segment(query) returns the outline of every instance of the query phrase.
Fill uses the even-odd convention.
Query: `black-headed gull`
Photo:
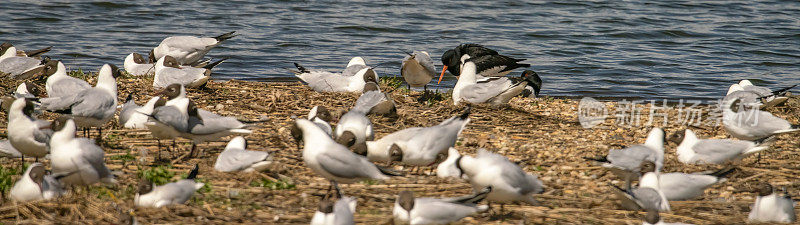
[[[25,51],[21,49],[16,49],[16,56],[25,57],[30,57],[40,59],[41,55],[48,52],[52,49],[52,46],[51,46],[40,49],[38,49]],[[1,44],[0,45],[0,52],[3,52],[5,48],[13,47],[12,43],[5,42]]]
[[[75,133],[77,129],[73,120],[69,119],[63,122],[64,117],[60,117],[55,127],[55,132],[50,140],[51,152],[50,156],[52,169],[54,173],[63,174],[70,174],[61,179],[62,183],[69,185],[78,185],[82,186],[89,185],[99,182],[108,183],[115,183],[114,177],[104,163],[104,153],[103,149],[96,145],[94,141],[86,138],[76,138]]]
[[[413,127],[411,128],[407,128],[384,136],[377,140],[373,141],[366,141],[367,150],[363,152],[357,152],[358,154],[365,155],[370,161],[375,162],[384,162],[397,161],[401,160],[402,153],[395,154],[393,160],[393,155],[391,154],[390,147],[395,143],[401,141],[406,141],[412,137],[416,136],[418,132],[425,128],[421,127]]]
[[[337,183],[351,183],[362,180],[368,179],[385,180],[391,178],[387,175],[396,175],[370,162],[364,157],[356,154],[350,151],[344,146],[337,143],[313,122],[305,119],[297,119],[291,128],[291,132],[296,141],[303,143],[303,159],[307,166],[318,175],[331,181],[332,187],[336,187],[338,191]]]
[[[200,61],[211,49],[217,46],[226,40],[236,36],[234,31],[214,37],[175,36],[172,36],[165,39],[155,48],[151,52],[152,58],[159,59],[165,56],[171,56],[175,58],[180,65],[193,65]]]
[[[643,161],[640,166],[642,175],[638,187],[632,189],[630,186],[630,182],[627,182],[627,188],[623,189],[610,184],[612,190],[622,201],[622,206],[629,210],[638,210],[642,209],[647,210],[657,210],[661,212],[665,212],[670,211],[669,203],[665,195],[660,189],[659,175],[658,174],[654,162],[650,161]]]
[[[369,82],[365,84],[364,90],[362,94],[357,100],[353,108],[356,109],[367,112],[367,114],[372,114],[393,117],[391,116],[396,116],[397,112],[395,102],[388,93],[384,93],[380,90],[378,85],[373,82]]]
[[[395,223],[404,224],[448,224],[469,216],[488,210],[488,205],[479,205],[476,203],[487,197],[492,188],[491,186],[478,193],[465,199],[467,201],[459,201],[451,199],[425,198],[415,198],[413,191],[403,191],[399,193],[393,208],[393,218]]]
[[[761,183],[752,191],[758,194],[750,212],[748,216],[748,221],[759,222],[772,222],[791,223],[796,221],[796,215],[794,211],[794,203],[790,196],[786,194],[780,194],[774,191],[773,187],[768,183]]]
[[[341,116],[334,130],[334,137],[337,143],[350,147],[358,145],[359,146],[363,146],[365,142],[374,140],[374,134],[372,124],[370,120],[366,115],[369,109],[365,109],[357,107],[353,107],[350,111]],[[366,147],[362,147],[364,150]]]
[[[759,142],[730,139],[700,139],[691,129],[686,129],[685,131],[674,134],[671,140],[679,144],[676,151],[678,155],[678,160],[683,163],[690,164],[720,164],[740,159],[752,154],[768,149],[771,142],[768,140],[757,141]]]
[[[211,77],[211,70],[203,68],[187,69],[182,69],[175,58],[171,56],[164,56],[155,63],[155,74],[153,82],[153,86],[156,88],[164,88],[175,83],[181,84],[189,88],[196,88],[205,85]]]
[[[587,158],[585,159],[594,160],[600,162],[602,167],[608,169],[621,178],[628,180],[634,180],[640,176],[640,170],[639,166],[645,161],[651,161],[655,163],[656,167],[656,171],[660,171],[663,167],[664,157],[664,150],[665,132],[660,128],[653,128],[648,134],[648,136],[644,144],[638,144],[622,149],[611,149],[607,155],[599,158]]]
[[[103,65],[98,73],[97,83],[94,87],[69,95],[65,95],[58,97],[49,97],[40,100],[42,104],[42,108],[60,113],[68,116],[74,119],[79,128],[87,128],[96,127],[100,132],[98,135],[98,139],[102,137],[101,131],[104,124],[112,118],[116,112],[117,106],[117,87],[116,78],[120,76],[120,71],[116,66],[108,64]]]
[[[766,111],[761,111],[757,105],[751,105],[754,94],[750,94],[753,92],[747,92],[737,91],[726,96],[721,103],[723,128],[732,136],[738,139],[753,141],[769,137],[773,135],[784,133],[800,131],[800,125],[791,123]]]
[[[344,196],[338,199],[335,203],[328,199],[321,200],[318,209],[313,216],[310,223],[312,225],[343,225],[354,224],[354,215],[357,205],[357,201],[356,197]]]
[[[132,93],[128,95],[128,96],[120,111],[118,119],[119,124],[122,124],[124,128],[133,129],[146,129],[145,123],[149,120],[148,114],[149,115],[153,113],[154,109],[157,105],[161,106],[165,104],[166,100],[163,98],[158,96],[154,97],[147,101],[144,105],[140,106],[136,104]]]
[[[728,93],[739,90],[744,91],[749,91],[755,93],[764,100],[761,101],[765,104],[761,106],[762,109],[782,104],[788,100],[788,97],[782,96],[791,89],[798,85],[795,85],[777,90],[773,91],[766,87],[757,86],[753,85],[750,80],[745,79],[740,81],[739,83],[731,86]],[[738,87],[735,86],[738,85]]]
[[[294,71],[296,76],[305,82],[314,90],[320,92],[362,92],[366,83],[371,82],[377,83],[379,78],[373,68],[369,67],[362,68],[353,75],[347,75],[329,72],[327,71],[311,71],[295,63],[298,71]]]
[[[15,47],[7,43],[3,43],[0,47],[0,73],[8,74],[9,78],[23,80],[32,78],[43,73],[44,67],[42,64],[41,60],[35,58],[24,56],[17,56],[17,51]]]
[[[436,70],[429,53],[422,51],[414,51],[408,54],[403,60],[401,64],[401,75],[404,79],[409,87],[424,87],[427,91],[427,85],[435,76]]]
[[[388,150],[393,161],[399,161],[406,165],[417,166],[429,166],[444,161],[447,157],[448,149],[454,146],[460,134],[469,122],[469,117],[471,109],[467,108],[459,115],[454,116],[442,122],[437,125],[417,130],[414,135],[405,140],[398,140],[393,143]],[[367,147],[369,153],[369,145]]]
[[[158,186],[143,178],[139,183],[138,190],[134,198],[134,204],[138,207],[146,207],[159,208],[167,205],[176,204],[183,204],[191,198],[194,193],[206,184],[195,181],[199,168],[196,164],[194,168],[189,174],[187,178],[174,182]]]
[[[491,191],[485,199],[490,202],[497,202],[503,204],[515,202],[523,202],[534,205],[538,204],[532,195],[544,192],[544,186],[537,176],[526,172],[516,164],[511,162],[504,156],[490,152],[485,149],[479,149],[476,157],[464,155],[456,161],[456,165],[466,177],[476,192],[483,190],[487,187],[491,187]]]
[[[30,100],[22,99],[17,99],[13,101],[9,110],[8,135],[10,144],[24,156],[35,157],[37,161],[49,153],[49,145],[52,134],[52,130],[46,128],[52,123],[46,121],[37,119],[32,117],[34,106]]]
[[[13,97],[16,98],[38,98],[39,96],[43,96],[44,93],[41,89],[41,87],[31,82],[26,81],[21,83],[13,93]]]
[[[132,53],[125,57],[123,67],[127,73],[136,76],[141,76],[150,75],[155,73],[154,63],[149,63],[145,60],[143,56],[137,53]]]
[[[58,97],[74,95],[84,90],[89,89],[93,86],[83,80],[67,75],[66,67],[64,65],[61,61],[51,60],[45,64],[44,73],[48,77],[46,81],[45,88],[48,97]]]
[[[494,63],[495,61],[510,60],[499,55],[490,55],[486,56],[467,59],[463,64],[460,77],[453,89],[452,98],[455,105],[461,102],[476,103],[505,104],[512,98],[523,93],[530,81],[526,79],[517,81],[504,77],[487,77],[480,79],[476,72],[476,68],[487,63]]]
[[[272,163],[272,157],[270,152],[246,150],[247,142],[242,136],[238,136],[231,139],[223,151],[218,155],[214,165],[214,169],[221,172],[229,172],[242,171],[246,172],[263,171],[267,169]]]
[[[659,174],[659,188],[668,200],[687,200],[699,197],[704,194],[704,190],[713,185],[722,182],[726,180],[724,176],[736,170],[732,167],[727,167],[713,173],[707,174],[696,173],[694,174],[690,174],[678,172]]]
[[[46,200],[55,198],[60,196],[64,193],[64,189],[57,179],[58,178],[47,174],[44,165],[40,163],[34,163],[30,165],[20,179],[14,185],[10,190],[10,196],[13,200],[22,202],[40,200]]]

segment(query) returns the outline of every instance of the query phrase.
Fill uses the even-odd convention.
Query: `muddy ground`
[[[188,140],[177,140],[178,150],[162,155],[169,160],[155,161],[157,143],[146,130],[123,130],[113,121],[102,136],[107,165],[117,174],[117,185],[96,185],[53,201],[17,203],[5,199],[0,208],[0,223],[44,224],[53,223],[77,223],[100,224],[117,223],[119,213],[131,210],[136,219],[143,224],[228,224],[232,223],[261,224],[307,224],[329,183],[305,167],[298,149],[287,128],[295,116],[304,116],[313,105],[321,105],[343,112],[353,105],[359,94],[317,93],[299,83],[263,83],[230,80],[210,83],[205,89],[189,91],[189,95],[202,108],[224,115],[252,121],[263,120],[247,138],[250,150],[274,151],[275,166],[265,173],[223,173],[212,170],[215,159],[228,140],[200,145],[201,155],[195,158],[184,158],[190,146]],[[585,130],[578,121],[579,100],[545,97],[535,99],[515,98],[506,106],[473,105],[471,120],[455,147],[463,154],[475,154],[477,149],[484,148],[509,157],[526,171],[537,175],[546,184],[546,192],[535,196],[542,205],[505,205],[505,215],[499,214],[499,206],[494,205],[494,213],[482,213],[458,222],[464,224],[641,224],[642,213],[622,209],[610,192],[609,183],[621,184],[613,174],[582,158],[603,155],[610,149],[643,142],[651,126],[645,125],[647,117],[635,126],[617,125],[613,115],[595,128]],[[661,214],[664,221],[700,224],[740,224],[745,222],[755,195],[738,191],[749,189],[758,182],[768,182],[795,195],[799,194],[800,161],[797,155],[800,145],[797,133],[780,135],[770,149],[762,154],[759,163],[754,155],[736,163],[738,169],[725,182],[708,189],[703,197],[695,200],[670,202],[673,212]],[[388,223],[396,194],[403,190],[413,190],[419,196],[447,197],[463,195],[472,191],[465,181],[438,178],[434,175],[408,174],[385,182],[368,181],[341,186],[346,194],[358,197],[356,221],[363,224]],[[464,106],[454,106],[448,95],[442,102],[417,102],[420,92],[397,89],[383,85],[397,102],[399,115],[396,119],[370,115],[378,138],[403,128],[434,125],[462,110]],[[133,199],[139,177],[145,171],[176,181],[196,164],[200,165],[200,180],[208,184],[186,204],[156,209],[138,209],[133,207]],[[147,78],[122,78],[119,83],[119,98],[121,102],[133,91],[140,105],[155,92]],[[724,166],[687,166],[677,161],[675,153],[676,144],[672,143],[666,146],[665,172],[692,172],[716,170]],[[795,124],[800,123],[800,102],[795,95],[786,105],[769,110]],[[690,127],[703,137],[725,138],[728,134],[718,126],[701,125]],[[669,123],[664,127],[669,135],[688,127],[676,121],[678,110],[671,108],[668,115]],[[0,162],[5,169],[21,167],[19,159],[2,158]],[[7,115],[3,111],[0,122],[0,134],[6,135]],[[3,81],[3,93],[9,93],[19,83]],[[606,108],[613,112],[619,105],[606,101]],[[394,167],[407,172],[408,168]]]

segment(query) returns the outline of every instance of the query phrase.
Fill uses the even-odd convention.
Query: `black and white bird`
[[[490,49],[478,44],[461,44],[455,48],[447,51],[443,54],[441,59],[444,66],[439,78],[440,83],[445,71],[448,71],[455,76],[459,76],[463,73],[462,68],[463,64],[467,59],[474,58],[485,57],[486,62],[479,65],[476,69],[476,74],[481,77],[500,76],[504,76],[517,68],[530,66],[530,64],[518,63],[525,60],[523,59],[516,59],[506,56],[498,54],[495,50]]]
[[[40,49],[30,50],[26,51],[21,49],[16,49],[16,56],[25,57],[29,57],[33,58],[40,59],[43,54],[49,52],[52,48],[52,46],[51,46]],[[14,46],[12,44],[8,42],[3,42],[5,43],[0,44],[0,52],[2,52],[2,49],[8,48]]]
[[[333,129],[330,124],[330,121],[332,121],[333,117],[330,111],[326,107],[322,106],[314,106],[309,112],[307,116],[307,120],[314,122],[318,126],[330,136],[334,135],[333,134]]]
[[[642,209],[647,210],[656,210],[662,212],[670,211],[669,201],[661,190],[660,184],[659,175],[655,167],[655,163],[651,161],[645,161],[640,165],[642,176],[640,180],[638,188],[631,188],[630,182],[626,182],[627,187],[625,189],[609,184],[612,188],[612,190],[622,201],[622,206],[629,210],[638,210]]]
[[[189,174],[187,178],[174,182],[158,186],[143,178],[139,184],[138,190],[134,198],[135,205],[139,207],[146,207],[159,208],[167,205],[176,204],[183,204],[188,201],[195,192],[203,187],[206,184],[195,181],[199,168],[196,164],[194,168]]]
[[[147,122],[149,118],[148,115],[152,114],[154,109],[158,105],[164,105],[167,101],[163,98],[158,96],[154,97],[147,101],[144,105],[140,106],[136,104],[132,93],[128,95],[125,102],[121,107],[118,119],[118,124],[122,124],[124,128],[131,129],[146,129],[145,123]]]
[[[306,83],[309,87],[318,92],[362,92],[366,83],[371,82],[377,83],[379,78],[374,69],[375,68],[358,65],[354,66],[348,66],[348,69],[345,69],[344,73],[336,73],[318,70],[309,70],[295,62],[294,64],[297,70],[289,70],[296,74],[294,75]],[[356,69],[349,69],[350,67],[361,68],[353,74],[349,73]]]
[[[44,71],[44,75],[48,77],[46,80],[45,88],[47,96],[51,98],[74,95],[84,90],[90,89],[92,86],[85,81],[68,75],[66,68],[62,62],[57,60],[50,60],[45,63]]]
[[[663,130],[659,128],[653,128],[648,134],[647,138],[644,144],[638,144],[622,149],[611,149],[607,155],[596,158],[585,158],[587,159],[600,162],[602,166],[621,178],[628,180],[635,180],[641,175],[639,166],[645,161],[650,161],[654,162],[656,171],[660,171],[663,167],[664,159],[664,145],[665,135]]]
[[[26,56],[17,56],[17,49],[9,43],[3,43],[0,47],[0,73],[8,74],[9,78],[22,80],[29,79],[41,74],[44,68],[42,61],[38,59]]]
[[[136,76],[141,76],[153,74],[155,73],[154,63],[150,63],[145,60],[143,56],[137,53],[132,53],[127,55],[123,63],[123,67],[127,73]]]
[[[51,165],[54,173],[65,174],[70,174],[61,179],[64,184],[71,185],[87,186],[98,182],[109,183],[116,183],[115,179],[111,172],[106,166],[104,162],[105,152],[90,139],[75,137],[76,127],[73,119],[68,119],[64,122],[65,117],[60,117],[54,128],[55,132],[50,140],[51,152]]]
[[[777,134],[800,131],[800,124],[792,124],[788,121],[782,118],[776,116],[769,112],[760,110],[758,104],[752,105],[753,99],[759,98],[756,93],[744,91],[736,91],[724,97],[721,103],[723,128],[733,137],[743,140],[748,140],[753,141],[766,138]]]
[[[174,57],[180,65],[195,65],[213,48],[219,45],[224,41],[236,36],[234,31],[214,37],[175,36],[169,37],[165,39],[156,47],[150,52],[150,58],[154,60],[168,55]]]
[[[36,159],[44,157],[50,152],[50,148],[49,144],[53,131],[46,128],[52,125],[49,121],[40,120],[32,116],[34,105],[32,101],[27,99],[15,99],[11,105],[8,114],[8,139],[11,145],[24,156],[35,157]]]
[[[488,205],[478,205],[477,203],[486,198],[491,191],[491,185],[482,191],[470,196],[459,198],[450,199],[428,198],[417,198],[412,191],[403,191],[399,193],[393,208],[393,219],[396,224],[448,224],[460,220],[465,217],[488,210]]]
[[[466,175],[475,192],[479,192],[487,187],[492,187],[491,191],[485,199],[490,202],[504,203],[523,202],[533,205],[538,204],[532,195],[544,192],[544,187],[542,181],[537,178],[537,176],[526,172],[516,164],[510,161],[505,156],[490,152],[485,149],[479,149],[476,157],[466,155],[459,158],[456,162],[456,167],[460,169],[462,174]]]
[[[46,200],[55,198],[60,196],[65,192],[62,185],[58,180],[59,177],[53,175],[47,174],[44,165],[40,163],[34,163],[29,165],[22,177],[18,180],[10,190],[10,196],[12,200],[23,202],[39,200]]]
[[[453,89],[452,97],[454,104],[458,104],[462,102],[475,103],[505,104],[512,98],[523,93],[530,81],[528,79],[524,79],[517,81],[504,77],[486,77],[481,79],[477,74],[477,68],[481,65],[490,63],[491,58],[498,55],[490,55],[481,57],[468,59],[463,63],[462,72],[460,77]]]
[[[347,196],[341,196],[335,203],[328,199],[324,199],[320,201],[318,209],[313,216],[310,223],[312,225],[346,225],[355,224],[353,215],[355,212],[357,205],[357,200],[355,197]]]
[[[774,191],[774,189],[769,183],[762,183],[752,191],[758,194],[755,202],[752,207],[751,211],[748,216],[748,221],[759,222],[772,222],[791,223],[796,221],[796,215],[794,211],[794,203],[791,197],[785,193],[781,194]]]
[[[373,150],[373,154],[386,155],[381,151],[388,151],[390,155],[390,161],[396,161],[406,165],[415,166],[430,166],[444,161],[447,157],[449,148],[455,146],[457,139],[470,120],[469,116],[471,112],[471,108],[467,108],[461,113],[447,119],[436,125],[419,129],[413,128],[407,128],[416,130],[412,135],[408,135],[406,139],[399,139],[394,140],[389,149],[383,150],[379,149]],[[367,145],[367,152],[370,153],[369,145]],[[406,135],[398,135],[401,137]],[[379,159],[382,157],[374,157]]]
[[[752,141],[729,139],[700,139],[691,129],[686,129],[683,134],[677,133],[669,139],[679,144],[676,151],[679,161],[686,164],[720,164],[741,159],[749,155],[768,149],[772,141],[768,138],[764,140]]]
[[[242,171],[246,172],[265,171],[272,162],[272,155],[268,152],[247,150],[247,142],[242,136],[238,136],[231,139],[223,151],[218,156],[214,165],[214,169],[221,172],[231,172]]]

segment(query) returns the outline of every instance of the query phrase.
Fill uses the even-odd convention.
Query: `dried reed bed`
[[[298,149],[287,129],[294,116],[303,117],[313,105],[323,105],[337,111],[339,115],[352,106],[358,94],[316,93],[298,83],[263,83],[231,80],[211,83],[203,90],[190,90],[189,95],[204,109],[250,121],[261,121],[253,134],[247,137],[250,150],[275,151],[276,165],[266,173],[217,173],[212,168],[216,156],[224,147],[224,141],[200,145],[202,153],[198,158],[183,159],[189,148],[188,140],[178,140],[178,151],[163,154],[173,162],[154,162],[157,144],[145,130],[120,130],[115,122],[111,131],[104,132],[104,145],[107,152],[107,164],[116,173],[119,184],[77,189],[75,193],[53,201],[26,203],[22,204],[6,201],[0,207],[0,222],[31,224],[66,223],[116,223],[120,212],[132,211],[138,221],[147,224],[230,223],[307,224],[328,184],[305,167]],[[643,142],[650,127],[642,126],[616,126],[613,119],[607,120],[596,129],[584,129],[577,121],[578,100],[546,98],[536,99],[515,99],[507,106],[474,105],[471,120],[455,147],[465,154],[474,154],[479,147],[505,155],[528,171],[539,176],[547,187],[545,192],[536,196],[541,206],[509,205],[505,207],[507,214],[487,213],[464,219],[458,223],[470,224],[641,224],[642,213],[623,210],[609,192],[608,182],[616,182],[614,175],[581,158],[605,154],[610,149]],[[753,155],[738,163],[738,170],[730,176],[729,181],[710,188],[704,197],[690,201],[671,201],[673,212],[661,214],[666,221],[700,224],[731,224],[744,223],[754,194],[738,192],[765,180],[796,195],[799,189],[800,161],[796,153],[800,145],[795,134],[779,135],[773,147],[762,155],[759,164]],[[409,174],[383,183],[370,182],[342,185],[346,195],[358,196],[357,223],[378,224],[388,223],[395,195],[402,190],[412,190],[421,196],[455,196],[470,193],[469,185],[462,181],[420,174]],[[210,186],[210,192],[199,193],[187,204],[155,209],[135,209],[132,202],[138,180],[137,171],[167,163],[177,176],[187,173],[194,164],[200,164],[200,178]],[[420,93],[393,89],[392,94],[398,105],[398,118],[371,117],[378,137],[404,128],[432,125],[459,112],[463,106],[453,106],[450,99],[430,106],[416,101]],[[120,80],[120,101],[133,91],[139,104],[144,103],[154,91],[148,78]],[[668,144],[664,171],[694,172],[718,169],[722,166],[685,166],[678,162],[674,153],[676,144]],[[795,96],[787,105],[771,110],[794,123],[800,122],[799,101]],[[287,180],[295,184],[295,188],[278,190],[250,186],[251,182],[263,180]],[[727,134],[719,127],[702,126],[694,129],[702,136],[724,138]],[[686,127],[671,122],[665,129],[670,134]],[[5,167],[19,167],[19,160],[0,159]],[[3,82],[4,91],[10,92],[17,83]],[[136,160],[126,160],[122,155],[133,155]],[[606,106],[612,110],[617,106],[609,101]],[[670,117],[677,115],[677,110],[669,110]],[[4,119],[1,127],[7,127]]]

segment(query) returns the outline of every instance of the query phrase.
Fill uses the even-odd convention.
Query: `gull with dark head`
[[[145,207],[158,208],[173,204],[183,204],[191,198],[194,193],[206,184],[195,181],[199,168],[196,164],[187,177],[178,181],[158,186],[143,178],[139,183],[138,190],[134,198],[134,204],[139,207]]]
[[[27,99],[17,99],[11,104],[8,115],[8,139],[11,145],[24,156],[35,157],[36,161],[50,152],[49,142],[53,133],[50,127],[51,123],[47,121],[37,119],[32,116],[34,109],[34,105],[32,101]]]
[[[65,192],[61,184],[58,180],[60,178],[53,175],[49,175],[45,169],[44,165],[40,163],[34,163],[29,165],[22,177],[18,180],[10,190],[10,196],[13,200],[22,202],[53,199],[60,196]]]
[[[93,88],[90,84],[83,80],[67,75],[67,69],[61,61],[51,60],[45,63],[44,71],[44,75],[48,76],[45,87],[48,97],[52,98],[56,97],[71,96],[88,89]]]
[[[741,159],[749,155],[768,149],[773,140],[765,139],[764,140],[752,141],[729,139],[700,139],[691,129],[687,129],[683,132],[679,132],[673,135],[669,140],[673,141],[679,144],[677,148],[678,160],[683,163],[690,164],[721,164]]]
[[[199,62],[210,50],[219,45],[224,41],[236,36],[234,31],[214,37],[175,36],[172,36],[165,39],[155,48],[151,52],[150,58],[159,59],[165,56],[169,56],[174,57],[179,65],[193,65]]]
[[[622,201],[622,206],[629,210],[638,210],[642,209],[647,210],[656,210],[662,212],[670,211],[670,208],[668,200],[660,188],[659,176],[655,166],[655,163],[651,161],[645,161],[641,163],[640,172],[643,174],[640,180],[638,188],[630,188],[630,182],[626,182],[627,188],[623,189],[613,185],[609,184],[612,188],[612,190]]]
[[[791,197],[784,193],[783,194],[775,192],[773,187],[768,183],[761,183],[752,191],[758,195],[748,216],[748,220],[754,222],[770,222],[791,223],[796,221],[796,215],[794,211],[794,203]]]
[[[61,116],[54,126],[55,132],[50,140],[51,152],[51,165],[54,173],[65,174],[70,174],[61,179],[63,183],[68,185],[87,186],[98,182],[109,183],[116,183],[114,177],[104,163],[104,153],[103,149],[96,145],[94,141],[86,138],[76,138],[75,133],[77,129],[73,120]]]
[[[314,214],[310,223],[312,225],[342,225],[355,224],[353,215],[355,212],[357,204],[357,199],[354,197],[346,196],[342,196],[335,203],[328,199],[324,199],[320,201],[318,210]]]
[[[377,83],[379,78],[377,74],[372,67],[365,67],[357,71],[355,74],[351,75],[342,74],[325,71],[313,71],[305,68],[296,63],[294,63],[298,70],[294,71],[295,75],[306,83],[314,90],[320,92],[362,92],[366,83],[371,82]]]
[[[214,165],[214,169],[221,172],[229,172],[242,171],[246,172],[263,171],[267,169],[272,163],[272,155],[268,152],[247,150],[247,142],[243,137],[237,136],[230,140],[226,147],[218,156]]]
[[[42,74],[44,66],[41,60],[35,58],[24,56],[17,56],[17,49],[11,44],[6,42],[0,45],[0,74],[8,74],[8,78],[22,80],[29,79]]]
[[[459,158],[456,162],[456,167],[466,176],[474,191],[480,191],[491,186],[491,190],[486,199],[489,202],[496,202],[502,204],[517,202],[523,202],[533,205],[539,204],[531,195],[541,193],[545,190],[542,182],[537,176],[526,172],[516,164],[511,162],[504,156],[490,152],[485,149],[479,149],[476,157],[466,155]]]
[[[412,191],[403,191],[399,193],[393,208],[393,218],[395,223],[416,225],[417,224],[447,224],[455,222],[469,216],[485,211],[490,208],[486,205],[478,205],[477,203],[484,199],[492,190],[491,186],[484,190],[466,198],[452,199],[424,198],[417,198]]]

